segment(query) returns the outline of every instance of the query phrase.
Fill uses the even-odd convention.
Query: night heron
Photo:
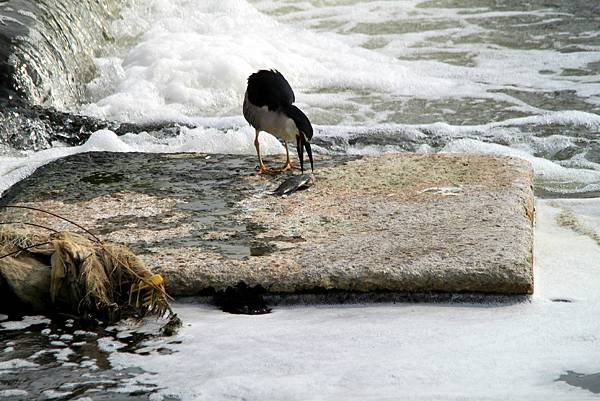
[[[288,143],[295,140],[302,173],[304,172],[303,165],[303,156],[305,148],[313,170],[313,163],[312,152],[310,143],[313,133],[312,125],[307,117],[300,109],[293,105],[295,98],[292,88],[280,72],[273,70],[261,70],[248,76],[248,83],[243,104],[243,113],[246,120],[255,128],[256,134],[254,142],[259,162],[259,174],[281,172],[293,168],[289,154]],[[286,151],[286,164],[280,169],[267,169],[261,159],[259,143],[259,131],[267,132],[284,141]]]

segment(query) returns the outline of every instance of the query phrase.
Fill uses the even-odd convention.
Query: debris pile
[[[68,231],[55,232],[45,235],[11,225],[0,228],[0,287],[6,287],[23,307],[38,312],[56,312],[72,314],[80,317],[112,322],[127,317],[142,317],[148,315],[179,320],[169,306],[161,275],[154,274],[125,246],[107,243]]]

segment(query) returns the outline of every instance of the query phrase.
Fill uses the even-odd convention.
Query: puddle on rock
[[[88,176],[82,177],[81,180],[88,183],[97,185],[100,184],[106,184],[119,182],[124,179],[124,174],[120,173],[102,172],[97,172]]]

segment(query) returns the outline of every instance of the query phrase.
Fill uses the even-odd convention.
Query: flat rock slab
[[[71,156],[40,168],[33,175],[7,191],[0,202],[31,206],[60,214],[79,223],[104,240],[125,243],[144,260],[148,267],[165,278],[169,292],[175,296],[205,294],[244,282],[251,286],[260,285],[271,294],[311,293],[327,291],[362,292],[531,294],[533,290],[532,255],[534,210],[531,167],[527,162],[512,158],[474,155],[444,155],[398,154],[369,157],[322,157],[316,161],[315,186],[283,198],[269,195],[288,176],[266,177],[254,174],[255,157],[228,155],[113,153],[90,153]],[[59,229],[77,230],[66,222],[38,212],[12,209],[1,212],[1,221],[26,221]],[[281,163],[270,159],[270,165]]]

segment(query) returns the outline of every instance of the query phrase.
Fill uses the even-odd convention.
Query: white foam
[[[76,336],[95,337],[97,336],[97,333],[89,331],[81,330],[76,330],[72,333]]]
[[[29,327],[33,325],[46,324],[46,325],[50,323],[50,320],[43,316],[25,316],[19,321],[8,321],[0,323],[1,330],[22,330]]]
[[[99,74],[88,86],[90,102],[81,108],[83,112],[104,118],[138,122],[177,121],[189,123],[200,117],[239,115],[247,75],[260,68],[278,68],[286,75],[296,90],[300,103],[306,104],[318,122],[331,123],[330,109],[354,110],[344,115],[348,123],[385,122],[387,113],[373,112],[372,105],[382,100],[403,101],[410,97],[432,100],[470,98],[485,99],[506,104],[516,110],[538,114],[545,111],[511,92],[571,91],[593,104],[600,103],[600,84],[588,76],[561,76],[564,70],[582,68],[600,60],[600,51],[596,48],[575,52],[562,52],[552,49],[510,49],[461,39],[495,32],[487,26],[488,22],[512,18],[542,18],[541,23],[568,16],[549,9],[525,11],[477,9],[437,8],[421,7],[419,1],[361,3],[349,5],[344,2],[299,3],[297,12],[269,15],[281,5],[269,1],[251,4],[241,0],[215,0],[199,3],[189,0],[154,0],[126,8],[123,18],[114,23],[112,33],[122,46],[120,53],[96,60]],[[452,53],[468,57],[473,61],[467,66],[415,56],[421,54]],[[368,33],[361,31],[361,24],[387,25],[396,26],[396,30]],[[416,20],[425,22],[427,29],[405,32],[400,27],[403,20],[412,26]],[[373,49],[360,47],[371,40],[383,41],[386,45]],[[350,98],[357,96],[371,99],[365,103]],[[323,99],[327,99],[330,107],[323,107]]]
[[[62,362],[68,362],[71,356],[75,354],[75,353],[72,349],[68,348],[63,348],[61,349],[57,349],[52,351],[52,352],[55,356],[56,360]]]
[[[455,137],[464,136],[469,134],[485,136],[506,133],[510,136],[516,136],[524,134],[518,129],[532,127],[556,126],[579,127],[595,130],[600,128],[600,115],[582,111],[568,110],[564,111],[546,112],[541,114],[524,117],[513,118],[476,125],[454,125],[444,122],[438,122],[430,124],[394,124],[388,123],[357,126],[340,124],[335,126],[318,126],[318,135],[327,136],[367,135],[374,133],[385,133],[397,135],[405,135],[407,140],[421,140],[426,136],[425,131],[446,137]],[[530,131],[524,133],[530,135]]]
[[[37,364],[23,359],[17,358],[12,360],[4,361],[0,361],[0,372],[5,370],[24,369],[29,369],[34,368],[40,366]]]
[[[139,151],[158,153],[191,152],[237,154],[255,154],[256,150],[254,146],[254,131],[250,128],[231,129],[223,131],[213,128],[201,128],[189,129],[185,127],[181,129],[181,134],[173,138],[156,138],[146,133],[138,134],[140,135],[130,134],[120,137],[123,142]],[[284,148],[274,136],[262,132],[259,136],[261,154],[279,154],[284,152]]]
[[[569,212],[576,217],[577,221],[576,226],[579,226],[581,232],[586,233],[589,235],[593,236],[593,233],[600,238],[600,208],[598,207],[598,203],[596,199],[562,199],[554,202],[554,204],[560,206],[564,211]]]
[[[109,358],[116,367],[139,367],[148,372],[131,380],[132,384],[153,383],[158,385],[160,395],[172,394],[187,400],[202,400],[230,398],[253,400],[276,399],[288,400],[323,399],[332,401],[352,399],[371,400],[396,399],[399,393],[410,400],[531,400],[552,399],[584,401],[596,399],[598,395],[556,380],[568,370],[584,374],[600,373],[600,364],[595,351],[600,344],[595,316],[600,313],[599,272],[600,248],[593,240],[557,225],[555,220],[563,205],[538,200],[535,236],[535,293],[530,302],[497,305],[423,304],[276,307],[271,315],[245,316],[225,314],[211,307],[189,304],[175,305],[175,310],[185,323],[178,337],[162,340],[164,346],[177,352],[170,354],[145,356],[113,352]],[[573,302],[553,302],[552,299],[565,299]],[[182,344],[166,344],[177,339]]]
[[[44,399],[57,399],[59,398],[63,399],[72,394],[72,392],[64,392],[58,391],[51,389],[47,389],[49,390],[44,390],[42,393],[44,397]]]
[[[342,92],[349,89],[360,91],[368,90],[407,96],[413,95],[437,97],[445,93],[457,93],[465,91],[467,87],[452,81],[429,76],[425,77],[389,56],[346,44],[334,35],[328,35],[281,23],[257,10],[246,1],[235,0],[195,2],[188,0],[176,0],[166,5],[164,1],[154,0],[147,6],[130,10],[114,28],[113,34],[120,40],[132,39],[127,25],[143,26],[145,30],[134,46],[124,51],[123,57],[111,57],[96,61],[100,75],[88,86],[91,102],[82,108],[83,112],[105,118],[138,122],[161,121],[189,121],[197,116],[225,116],[240,113],[247,75],[261,68],[276,68],[283,72],[296,90],[299,101],[303,102],[303,92],[325,88],[337,88]],[[484,94],[471,84],[469,90]]]
[[[569,110],[564,111],[548,112],[539,115],[524,117],[510,119],[499,122],[493,122],[482,126],[484,127],[514,126],[537,125],[568,125],[584,127],[594,129],[600,128],[600,115],[583,111]]]
[[[97,339],[97,344],[99,349],[104,352],[111,352],[117,350],[126,346],[126,344],[121,342],[117,341],[110,337],[102,337]]]
[[[26,390],[18,389],[2,389],[4,390],[0,390],[0,397],[4,398],[4,397],[8,398],[13,397],[23,397],[28,395],[28,393]]]
[[[399,59],[402,64],[412,71],[418,71],[423,77],[448,79],[463,86],[458,93],[440,93],[444,97],[452,97],[478,93],[477,97],[509,102],[526,111],[535,111],[535,107],[520,102],[516,97],[492,93],[501,89],[509,90],[538,91],[571,90],[596,105],[600,100],[600,88],[596,80],[589,76],[561,75],[564,70],[585,68],[589,64],[600,60],[600,49],[596,46],[585,46],[585,39],[596,36],[593,32],[568,33],[581,44],[578,51],[564,52],[552,47],[515,43],[508,49],[502,41],[509,29],[522,29],[534,39],[543,42],[545,34],[536,35],[540,25],[560,24],[573,18],[569,12],[561,12],[560,7],[537,8],[526,10],[518,7],[504,8],[475,7],[471,4],[444,6],[444,4],[419,1],[385,2],[362,2],[349,4],[345,2],[303,2],[295,5],[282,13],[275,13],[278,19],[287,23],[309,27],[318,31],[338,34],[336,38],[354,46],[366,45],[385,55]],[[263,0],[256,5],[261,10],[272,13],[281,7],[279,3]],[[458,65],[444,60],[444,54],[451,54],[465,59]],[[478,89],[487,88],[485,95]],[[377,42],[377,47],[368,45]]]

